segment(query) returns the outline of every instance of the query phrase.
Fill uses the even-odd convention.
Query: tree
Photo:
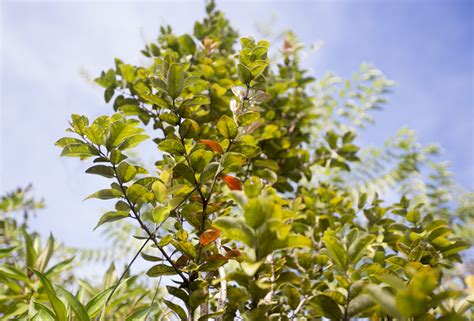
[[[72,115],[69,131],[73,136],[58,139],[61,155],[92,161],[87,173],[103,176],[111,184],[87,197],[115,201],[115,207],[100,217],[97,227],[128,222],[137,226],[139,233],[135,236],[141,243],[137,253],[128,253],[132,259],[119,280],[106,281],[100,290],[90,284],[80,283],[77,295],[56,284],[53,276],[39,267],[37,251],[27,232],[23,232],[28,272],[17,271],[14,263],[3,265],[2,278],[9,280],[7,294],[23,293],[18,284],[33,289],[28,297],[8,301],[8,315],[63,320],[119,319],[136,320],[146,319],[219,320],[298,320],[370,318],[376,320],[462,320],[471,307],[472,297],[465,296],[469,290],[456,291],[446,286],[446,276],[461,259],[460,253],[471,245],[453,233],[459,222],[446,220],[451,213],[443,198],[447,193],[434,184],[431,192],[414,199],[407,182],[431,158],[419,156],[430,152],[410,145],[410,139],[402,137],[403,144],[390,147],[402,153],[387,153],[395,167],[390,176],[377,181],[373,178],[383,174],[387,168],[370,169],[367,164],[380,162],[380,157],[361,153],[355,142],[357,131],[370,117],[368,112],[385,102],[384,96],[392,83],[373,67],[364,66],[355,82],[338,89],[339,79],[329,75],[317,81],[302,68],[299,59],[300,46],[292,33],[287,33],[282,47],[271,60],[270,42],[241,37],[239,51],[235,51],[238,35],[212,1],[206,5],[207,18],[195,24],[193,34],[174,35],[170,27],[163,27],[156,43],[149,44],[142,52],[150,60],[146,66],[133,66],[116,58],[114,67],[102,73],[95,81],[104,88],[104,101],[113,103],[114,114],[90,121],[86,116]],[[129,267],[140,256],[151,264],[146,274],[149,279],[165,277],[169,281],[163,299],[148,282],[134,286],[134,277],[128,277]],[[131,158],[129,151],[151,136],[159,151],[153,170],[149,171]],[[386,188],[398,193],[401,186],[400,201],[389,205],[380,198]],[[445,172],[429,179],[446,178]],[[341,109],[344,121],[334,112]],[[466,215],[460,219],[472,220],[472,216]],[[343,100],[350,96],[352,105]],[[472,275],[465,281],[472,285]]]

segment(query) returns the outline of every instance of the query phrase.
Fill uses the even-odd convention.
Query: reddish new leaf
[[[227,261],[227,258],[224,256],[220,254],[214,254],[212,255],[207,257],[206,260],[206,261],[210,262],[208,261],[216,261],[218,260],[223,261]]]
[[[215,152],[222,154],[224,153],[224,152],[221,146],[217,141],[211,140],[201,139],[200,142],[201,143],[206,145],[210,148]]]
[[[200,237],[199,241],[201,245],[207,245],[211,243],[217,239],[221,234],[221,231],[218,229],[213,228],[205,231],[200,235]]]
[[[221,177],[227,186],[230,190],[242,190],[242,183],[239,179],[229,175],[222,175]]]
[[[231,249],[226,251],[226,257],[227,259],[239,257],[241,256],[241,252],[237,249]]]

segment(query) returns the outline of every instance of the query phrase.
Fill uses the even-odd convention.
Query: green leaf
[[[334,263],[340,267],[345,270],[347,267],[348,262],[348,258],[346,254],[346,252],[341,242],[336,238],[327,234],[326,234],[322,239],[328,251],[328,253]]]
[[[200,173],[211,160],[212,160],[213,156],[213,152],[201,149],[199,149],[195,151],[190,155],[190,161],[192,168],[196,173]]]
[[[17,246],[11,246],[13,247],[1,248],[0,251],[0,258],[4,258],[10,256],[12,252],[16,249],[17,249]]]
[[[182,106],[190,107],[192,106],[196,106],[207,105],[211,103],[211,101],[209,97],[204,95],[197,95],[189,99],[185,100],[181,105]]]
[[[93,156],[97,156],[99,155],[98,151],[94,148],[90,146],[83,143],[81,144],[70,144],[64,147],[62,151],[60,156],[73,157],[87,158]]]
[[[191,310],[193,310],[195,309],[207,300],[208,296],[208,292],[203,289],[199,289],[192,292],[189,297],[189,305]]]
[[[470,244],[466,242],[462,241],[456,241],[451,245],[442,249],[441,251],[443,255],[445,258],[456,254],[460,252],[469,248],[470,248]]]
[[[115,209],[118,211],[130,211],[130,207],[128,203],[124,201],[120,200],[118,201],[117,201],[115,205]]]
[[[66,321],[67,319],[67,311],[62,301],[58,298],[54,289],[52,285],[45,275],[44,276],[41,272],[34,270],[33,271],[39,279],[47,295],[49,300],[58,320],[62,321]]]
[[[219,217],[214,221],[213,225],[222,231],[224,236],[232,240],[240,241],[251,247],[253,247],[254,238],[255,236],[254,232],[243,220],[231,217]]]
[[[190,258],[194,258],[197,256],[195,248],[191,242],[187,241],[182,241],[172,240],[171,242],[176,249],[184,254]]]
[[[244,261],[241,263],[241,267],[243,271],[247,276],[252,277],[253,277],[260,267],[262,266],[263,262],[263,261],[250,262]]]
[[[90,319],[88,315],[85,307],[81,304],[77,298],[64,288],[60,286],[58,286],[59,291],[64,297],[74,312],[74,313],[79,321],[89,321]]]
[[[338,135],[332,131],[328,131],[325,136],[326,140],[331,148],[334,149],[337,147]]]
[[[155,199],[158,201],[156,202],[162,203],[166,200],[167,196],[167,191],[166,187],[162,182],[157,180],[158,181],[153,182],[152,187],[153,193],[154,191]]]
[[[54,314],[49,308],[44,305],[37,302],[34,302],[34,308],[38,311],[31,319],[31,321],[56,321],[57,319]],[[9,315],[4,315],[4,317],[11,317],[14,315],[7,314]],[[28,308],[24,309],[27,310],[27,309]]]
[[[406,215],[407,220],[412,223],[415,224],[417,224],[421,217],[421,215],[419,209],[415,208],[415,209],[410,210]]]
[[[113,178],[115,175],[113,168],[109,166],[101,165],[96,165],[91,167],[86,170],[86,173],[98,175],[108,178]]]
[[[7,277],[27,283],[31,282],[30,281],[26,274],[25,274],[20,270],[11,265],[3,264],[4,265],[0,265],[0,274]]]
[[[85,129],[85,133],[87,137],[91,140],[91,142],[97,145],[102,145],[105,143],[106,135],[107,131],[109,127],[110,120],[108,116],[100,116],[94,120],[93,124]]]
[[[55,146],[57,146],[63,148],[68,145],[73,144],[83,144],[85,143],[81,140],[76,138],[66,137],[64,137],[55,142]]]
[[[162,258],[147,254],[142,252],[141,255],[144,260],[152,262],[156,262],[164,260]]]
[[[178,155],[183,154],[185,150],[183,144],[182,146],[181,142],[175,139],[166,139],[158,144],[158,148],[163,151],[173,155]]]
[[[110,162],[115,165],[119,164],[121,162],[126,159],[127,159],[127,156],[125,155],[120,151],[116,149],[110,153]]]
[[[295,235],[289,235],[288,238],[288,247],[291,248],[299,247],[300,248],[311,248],[313,245],[311,239],[306,236],[297,234]]]
[[[106,89],[104,92],[104,99],[106,103],[110,102],[113,97],[115,93],[115,88],[116,87],[112,86],[107,88]]]
[[[186,34],[185,34],[178,37],[177,40],[179,44],[181,49],[185,55],[193,55],[196,50],[196,45],[194,42],[194,41],[190,35]]]
[[[326,295],[318,295],[310,300],[311,304],[311,305],[316,306],[318,311],[324,316],[331,319],[337,320],[341,319],[342,313],[340,308],[336,301],[332,298]]]
[[[171,106],[170,102],[168,100],[156,95],[149,94],[141,96],[144,97],[142,98],[149,102],[162,108],[170,108]]]
[[[121,219],[129,217],[129,212],[127,211],[109,211],[102,215],[99,221],[95,227],[94,230],[98,228],[101,225],[105,223],[116,221]]]
[[[186,138],[194,138],[198,136],[200,129],[200,128],[199,124],[195,121],[191,119],[185,119],[180,126],[179,131],[181,137]]]
[[[25,242],[26,257],[27,263],[27,267],[28,267],[32,268],[35,264],[37,256],[37,254],[33,244],[33,242],[30,236],[26,231],[25,228],[22,228],[21,231],[23,235]]]
[[[240,144],[234,148],[233,151],[240,153],[244,155],[248,158],[252,158],[258,156],[261,152],[261,148],[257,146],[253,145],[244,144]]]
[[[122,196],[122,192],[118,190],[114,189],[102,189],[104,190],[100,190],[92,194],[85,198],[86,200],[88,199],[95,198],[105,200],[109,199],[118,198]]]
[[[131,83],[135,80],[135,70],[133,66],[128,64],[120,64],[119,67],[120,72],[123,78],[126,82]]]
[[[74,259],[74,257],[71,258],[63,261],[62,261],[56,264],[47,270],[45,273],[46,276],[57,274],[68,269],[69,269],[71,264]]]
[[[136,135],[126,138],[118,147],[118,149],[123,151],[135,147],[141,143],[149,138],[149,136],[144,134],[138,134],[140,135]]]
[[[271,201],[267,198],[253,198],[246,203],[244,207],[244,215],[245,221],[251,228],[256,229],[265,223],[271,217],[273,213],[277,211],[281,212],[281,208],[276,203]]]
[[[224,314],[226,312],[222,310],[219,311],[207,314],[204,315],[199,318],[198,321],[206,321],[210,319],[214,320],[218,320],[217,316],[218,317]]]
[[[255,61],[252,65],[251,71],[253,78],[257,78],[259,76],[264,72],[268,65],[268,62],[264,61]],[[266,53],[266,50],[265,51]]]
[[[245,84],[249,84],[250,82],[253,78],[251,71],[244,65],[240,63],[239,63],[237,67],[238,76],[241,81]]]
[[[177,273],[173,267],[163,264],[159,264],[150,268],[146,273],[149,277],[156,277],[164,275],[173,275],[177,274]]]
[[[153,311],[153,307],[146,307],[146,306],[137,309],[133,311],[133,313],[128,316],[125,320],[126,321],[145,321],[150,312]]]
[[[169,69],[167,76],[167,87],[168,93],[172,99],[175,99],[180,96],[181,93],[184,87],[184,72],[182,67],[178,64],[172,64]]]
[[[237,126],[232,118],[228,117],[230,116],[223,115],[219,120],[217,123],[216,127],[220,134],[226,138],[230,138],[231,139],[236,137],[238,133]]]
[[[428,306],[430,298],[422,292],[411,289],[406,289],[397,292],[397,294],[395,298],[396,306],[398,309],[404,316],[409,317],[421,315],[425,313],[429,310],[429,306]]]
[[[364,193],[360,195],[358,201],[358,209],[362,209],[365,205],[367,201],[367,197],[368,197],[367,193]]]
[[[235,152],[229,152],[225,153],[222,159],[222,165],[225,170],[225,171],[229,172],[236,171],[240,170],[245,165],[247,160],[245,156],[243,154]]]
[[[271,169],[271,170],[276,172],[279,170],[279,166],[277,162],[274,160],[267,159],[265,160],[255,160],[254,163],[255,166],[260,167]]]
[[[96,295],[87,303],[86,308],[88,315],[91,319],[95,318],[98,315],[105,305],[108,298],[114,287],[110,287],[105,290],[101,292]]]
[[[353,317],[372,308],[375,304],[369,295],[365,294],[362,294],[350,300],[348,307],[348,316]]]
[[[182,178],[186,179],[190,183],[194,184],[195,180],[195,177],[193,171],[190,167],[183,163],[179,163],[174,166],[173,171],[173,176],[176,178]]]
[[[154,197],[154,195],[148,191],[148,189],[143,186],[139,184],[133,184],[127,189],[126,194],[128,199],[134,204],[142,202],[151,201]]]
[[[42,252],[39,254],[36,260],[35,264],[35,268],[39,271],[43,273],[44,270],[48,264],[51,257],[54,251],[55,240],[52,234],[50,234],[46,245]]]
[[[160,120],[169,124],[173,126],[175,126],[179,123],[180,119],[178,115],[177,115],[173,112],[164,112],[166,113],[161,113],[159,117]]]
[[[112,123],[110,129],[108,136],[106,140],[106,148],[111,149],[117,147],[123,143],[126,140],[131,137],[143,133],[144,129],[137,127],[135,122],[131,123],[127,121],[120,120]]]
[[[76,133],[82,136],[83,135],[85,134],[85,131],[89,124],[89,121],[87,117],[85,116],[74,114],[72,115],[71,116],[71,120],[70,124]]]
[[[166,220],[170,214],[170,209],[167,207],[157,207],[152,210],[152,214],[153,222],[157,224],[159,224]]]
[[[137,174],[137,170],[135,166],[131,165],[126,162],[121,162],[117,168],[117,176],[120,181],[120,182],[124,183],[128,182],[133,179],[136,175]]]
[[[240,126],[247,126],[253,123],[259,119],[260,118],[260,114],[257,112],[245,112],[247,113],[240,114],[238,117],[238,122]]]
[[[188,295],[183,289],[171,286],[166,286],[166,288],[169,294],[181,300],[185,303],[187,304],[188,302],[189,297]]]
[[[380,306],[382,310],[389,314],[390,316],[398,318],[403,318],[399,310],[396,305],[395,298],[388,292],[384,290],[379,286],[374,285],[370,284],[366,286],[365,290],[372,300]]]
[[[348,250],[349,262],[355,264],[357,263],[364,254],[364,253],[368,246],[369,245],[375,240],[376,236],[374,235],[368,234],[370,235],[364,235],[356,239],[350,246]]]
[[[187,316],[185,311],[184,311],[182,307],[167,300],[163,300],[163,301],[167,306],[169,308],[174,312],[175,312],[178,317],[183,321],[185,321],[187,320]]]
[[[200,176],[200,179],[201,183],[205,183],[213,179],[215,176],[220,166],[219,163],[215,162],[210,162],[212,163],[207,164],[203,170]]]

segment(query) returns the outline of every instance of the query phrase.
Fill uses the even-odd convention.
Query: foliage
[[[32,198],[27,197],[30,188],[19,189],[2,197],[3,204],[16,205],[2,208],[3,215],[9,214],[9,217],[3,217],[0,221],[2,228],[0,239],[1,248],[0,257],[5,260],[0,265],[0,278],[2,285],[0,289],[0,308],[2,320],[93,320],[99,317],[105,321],[113,317],[117,320],[137,320],[146,316],[156,319],[161,316],[160,309],[160,291],[153,289],[151,284],[141,281],[138,276],[134,276],[127,273],[116,289],[117,281],[116,269],[112,263],[100,283],[96,282],[92,283],[84,279],[77,279],[72,268],[74,264],[74,257],[69,257],[63,246],[50,235],[46,244],[42,245],[41,239],[37,233],[27,231],[26,225],[18,226],[15,214],[19,211],[27,211],[43,206]],[[112,291],[116,292],[112,298],[107,302]],[[75,291],[67,290],[67,288],[76,289]]]
[[[462,320],[472,308],[472,274],[464,280],[470,288],[454,290],[446,284],[446,276],[461,259],[460,252],[471,246],[456,233],[460,225],[453,219],[445,200],[446,193],[436,185],[448,176],[439,165],[427,188],[418,197],[405,188],[407,179],[417,173],[419,165],[427,163],[432,150],[419,148],[409,137],[401,137],[377,155],[362,153],[356,143],[356,132],[371,120],[369,112],[385,102],[384,96],[393,83],[374,68],[366,65],[351,83],[330,75],[317,81],[303,69],[299,58],[302,48],[291,33],[287,34],[275,64],[269,57],[270,42],[243,37],[236,52],[237,33],[212,1],[206,5],[207,18],[195,24],[193,34],[174,35],[170,27],[163,27],[157,41],[147,45],[142,52],[149,60],[145,66],[135,66],[116,59],[115,67],[103,72],[95,81],[104,88],[105,102],[111,102],[115,113],[90,121],[86,116],[72,115],[68,131],[72,135],[58,140],[56,145],[62,149],[61,155],[92,161],[87,173],[102,176],[110,184],[86,197],[114,201],[116,205],[99,218],[97,228],[133,222],[138,229],[134,236],[142,245],[120,278],[114,280],[112,267],[101,286],[84,281],[78,282],[76,291],[67,290],[56,275],[45,270],[44,256],[51,257],[54,246],[48,244],[44,250],[24,230],[24,254],[12,263],[4,263],[1,277],[8,282],[2,293],[4,307],[23,318],[139,320],[168,318],[186,320],[270,320],[315,320],[322,317],[337,320],[356,318],[414,320]],[[129,157],[130,150],[151,137],[160,152],[151,171]],[[129,267],[140,256],[149,263],[146,282],[128,276]],[[366,164],[384,162],[385,155],[396,168],[378,181],[372,178],[382,176],[388,167],[363,170]],[[164,277],[169,280],[163,300],[158,300],[151,280]],[[381,199],[384,189],[402,194],[391,205]],[[460,207],[461,219],[472,219],[472,207]],[[26,260],[26,267],[16,267]]]

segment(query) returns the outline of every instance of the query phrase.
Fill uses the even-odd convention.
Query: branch
[[[155,245],[170,264],[177,273],[182,279],[185,284],[188,284],[189,282],[185,275],[178,268],[164,249],[160,246],[155,234],[151,232],[141,219],[134,206],[127,196],[122,182],[118,177],[116,168],[115,164],[112,164],[112,167],[123,195],[129,206],[135,218],[139,223],[141,227],[148,235]]]

